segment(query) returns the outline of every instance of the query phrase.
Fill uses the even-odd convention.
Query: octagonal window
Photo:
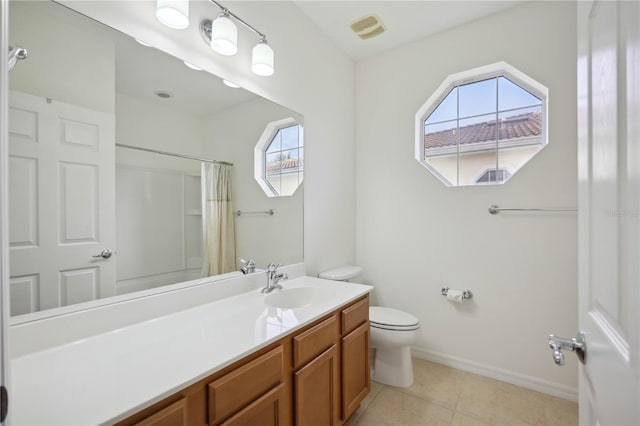
[[[255,149],[255,173],[254,177],[267,196],[272,197],[293,195],[303,181],[304,157],[303,126],[292,118],[287,118],[282,120],[269,123],[266,127]]]
[[[503,62],[449,76],[416,114],[416,159],[448,186],[487,185],[505,183],[547,144],[547,88],[509,65]]]

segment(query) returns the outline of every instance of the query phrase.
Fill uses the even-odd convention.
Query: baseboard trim
[[[554,396],[576,402],[578,401],[578,389],[567,386],[543,380],[537,378],[479,363],[465,359],[416,347],[412,347],[412,355],[416,358],[422,359],[483,376],[498,380]]]

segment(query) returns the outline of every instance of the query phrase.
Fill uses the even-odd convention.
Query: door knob
[[[586,353],[586,344],[584,332],[578,332],[575,338],[565,338],[556,336],[552,334],[549,337],[549,346],[553,351],[553,358],[557,366],[561,366],[564,365],[565,359],[562,349],[574,351],[579,359],[585,365]]]
[[[114,254],[112,250],[108,249],[106,249],[101,252],[97,254],[92,256],[94,258],[101,258],[108,259]]]

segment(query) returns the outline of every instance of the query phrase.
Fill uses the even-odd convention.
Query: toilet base
[[[371,379],[375,381],[386,385],[405,388],[410,387],[413,383],[413,372],[410,346],[405,347],[385,348],[373,348],[372,371]]]

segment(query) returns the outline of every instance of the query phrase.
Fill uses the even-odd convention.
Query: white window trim
[[[415,114],[415,159],[440,180],[444,184],[449,187],[467,186],[469,185],[454,185],[433,167],[425,161],[424,152],[424,143],[425,137],[424,122],[427,118],[441,103],[455,86],[497,77],[503,76],[540,98],[542,102],[542,132],[541,136],[542,140],[541,149],[548,145],[548,103],[549,99],[547,87],[505,62],[501,61],[450,75],[445,79]],[[530,159],[521,166],[529,163]]]
[[[481,172],[477,174],[473,179],[476,185],[495,185],[491,183],[480,183],[476,181],[490,170],[496,170],[495,165],[487,164],[482,170]],[[510,175],[506,180],[496,183],[497,185],[503,184],[510,180],[514,175],[513,171],[514,169],[513,165],[509,164],[501,164],[498,170],[503,170],[507,171]]]
[[[269,185],[265,178],[266,174],[265,166],[266,158],[266,151],[275,136],[280,129],[296,125],[300,125],[299,136],[304,142],[303,129],[302,123],[290,117],[284,119],[271,122],[267,124],[254,149],[254,178],[265,194],[269,197],[280,197],[293,195],[297,190],[290,194],[279,194]]]

